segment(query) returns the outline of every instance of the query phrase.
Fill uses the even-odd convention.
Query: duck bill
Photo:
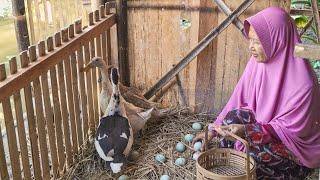
[[[81,71],[82,72],[86,72],[90,69],[93,68],[92,62],[88,63],[85,67],[81,68],[80,72]]]

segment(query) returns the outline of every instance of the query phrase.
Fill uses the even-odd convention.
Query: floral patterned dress
[[[254,115],[250,110],[242,109],[236,109],[229,112],[223,121],[223,125],[236,124],[245,124],[245,138],[248,142],[250,146],[250,150],[249,154],[253,157],[257,164],[257,168],[256,171],[257,175],[257,179],[273,179],[298,180],[303,179],[311,173],[313,170],[302,165],[299,161],[281,141],[277,135],[274,131],[271,125],[263,125],[256,122]],[[221,141],[221,147],[225,147],[234,148],[235,142],[230,141],[223,139]]]

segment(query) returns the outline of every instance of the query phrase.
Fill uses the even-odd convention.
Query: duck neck
[[[104,64],[102,68],[99,69],[101,69],[102,83],[102,87],[108,89],[108,91],[110,94],[112,90],[112,86],[110,80],[109,82],[108,73],[107,65]]]

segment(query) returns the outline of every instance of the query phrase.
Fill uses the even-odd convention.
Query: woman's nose
[[[250,41],[249,44],[249,49],[250,51],[254,51],[253,43]]]

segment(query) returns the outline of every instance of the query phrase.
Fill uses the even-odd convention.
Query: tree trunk
[[[30,45],[28,30],[25,12],[25,9],[24,0],[12,0],[12,7],[14,19],[15,27],[16,38],[18,46],[19,52],[24,51],[22,50],[27,50],[29,45]]]

